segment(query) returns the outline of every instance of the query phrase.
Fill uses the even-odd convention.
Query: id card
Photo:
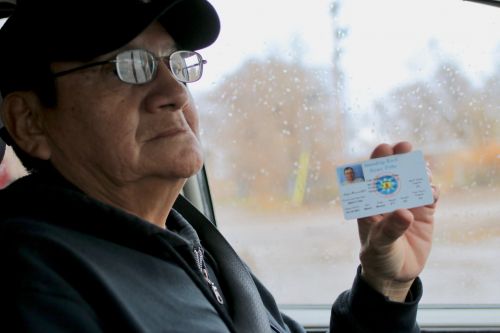
[[[422,152],[418,151],[372,159],[362,162],[343,165],[337,168],[337,175],[339,183],[341,201],[345,219],[354,219],[386,213],[402,208],[412,208],[431,204],[434,200]]]

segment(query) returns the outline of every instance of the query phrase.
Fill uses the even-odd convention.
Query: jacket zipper
[[[208,284],[219,304],[224,304],[223,299],[216,286],[210,279],[209,276],[204,259],[204,253],[202,248],[200,247],[195,247],[194,250],[196,264],[197,264],[198,268]]]

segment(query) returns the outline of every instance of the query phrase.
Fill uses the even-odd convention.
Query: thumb
[[[414,218],[413,214],[408,210],[404,209],[400,209],[395,211],[387,216],[381,221],[379,226],[380,230],[376,242],[379,246],[389,245],[395,242],[399,237],[403,235],[413,222]]]

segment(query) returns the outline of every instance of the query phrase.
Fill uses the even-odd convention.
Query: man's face
[[[70,178],[79,175],[99,181],[104,181],[119,187],[146,179],[173,179],[186,178],[196,173],[201,167],[203,158],[198,136],[198,116],[186,86],[177,81],[164,63],[160,63],[156,77],[153,81],[140,85],[133,85],[121,82],[113,72],[113,63],[72,73],[55,79],[58,96],[57,108],[46,111],[46,129],[51,147],[51,161],[64,175]],[[170,55],[176,48],[175,42],[159,23],[154,23],[122,49],[144,48],[159,56]],[[67,70],[81,63],[58,63],[53,65],[55,71]],[[107,60],[113,58],[118,51],[102,56],[95,60]]]
[[[350,168],[346,169],[344,171],[345,178],[347,182],[352,182],[354,180],[355,176],[354,170]]]

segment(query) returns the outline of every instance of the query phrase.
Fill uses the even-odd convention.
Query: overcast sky
[[[464,68],[469,76],[477,79],[490,72],[494,64],[493,59],[500,59],[500,9],[459,0],[342,0],[337,26],[346,27],[349,31],[342,45],[344,52],[342,64],[349,79],[349,90],[353,102],[364,104],[402,82],[426,75],[434,69],[432,57],[452,58]],[[214,45],[201,51],[208,60],[204,79],[191,87],[195,91],[208,89],[234,70],[248,57],[261,57],[273,52],[281,53],[285,58],[296,51],[292,48],[293,40],[299,40],[305,62],[315,66],[331,66],[334,23],[330,14],[331,0],[292,1],[288,0],[211,0],[221,16],[222,30],[219,39]],[[430,44],[435,46],[431,52]]]

